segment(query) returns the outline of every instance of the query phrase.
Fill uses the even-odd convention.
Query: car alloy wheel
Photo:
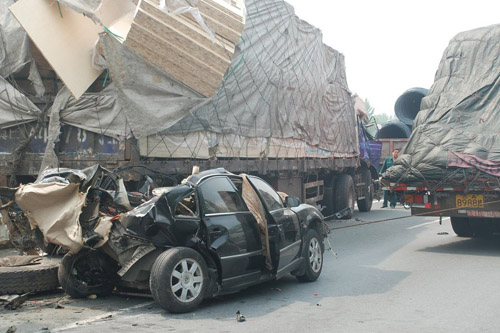
[[[321,250],[322,252],[321,246],[317,238],[314,237],[310,240],[309,245],[309,258],[311,269],[316,273],[317,273],[321,270],[322,262],[322,255]]]
[[[172,292],[177,299],[182,302],[189,302],[200,294],[203,286],[203,273],[198,262],[191,258],[186,258],[179,261],[175,266],[171,276],[170,283]]]

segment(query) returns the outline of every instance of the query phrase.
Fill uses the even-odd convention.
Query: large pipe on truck
[[[407,90],[396,100],[395,107],[395,113],[398,119],[405,124],[411,127],[413,125],[413,121],[420,110],[420,106],[422,98],[426,96],[428,92],[428,89],[416,87]]]
[[[384,123],[378,131],[376,135],[376,139],[393,138],[407,138],[410,136],[411,132],[410,128],[405,124],[399,120],[395,119]]]

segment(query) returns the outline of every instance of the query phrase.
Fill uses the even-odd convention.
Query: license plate
[[[456,197],[456,207],[459,208],[484,208],[484,198],[483,194],[471,194],[463,195],[457,194]]]

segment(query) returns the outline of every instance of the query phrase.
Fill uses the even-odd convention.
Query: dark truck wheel
[[[362,199],[357,201],[358,208],[360,212],[367,212],[371,211],[374,194],[374,186],[372,182],[371,175],[370,171],[367,169],[363,169],[361,177],[364,184],[365,190],[366,191],[362,191],[365,193],[365,197]]]
[[[482,238],[486,238],[491,236],[493,232],[493,227],[491,224],[491,219],[487,218],[468,218],[469,224],[472,231],[474,237]]]
[[[42,258],[39,264],[10,267],[0,267],[0,295],[9,294],[21,294],[31,292],[41,292],[56,289],[59,285],[57,275],[60,259],[42,257]]]
[[[353,211],[355,199],[354,184],[351,176],[347,174],[341,174],[337,179],[335,186],[335,206],[338,212],[351,206],[350,211],[341,218],[343,219],[351,219],[353,216]]]
[[[305,263],[305,270],[303,275],[296,275],[297,280],[304,282],[308,282],[315,281],[320,275],[322,270],[323,264],[323,245],[322,238],[315,229],[309,229],[306,234],[303,245],[302,253]]]
[[[150,287],[151,293],[156,302],[163,308],[172,313],[179,313],[190,312],[197,308],[205,296],[209,282],[208,269],[205,261],[201,255],[196,251],[190,248],[181,247],[177,247],[168,250],[160,254],[153,264],[150,276]]]
[[[115,273],[117,269],[116,264],[99,251],[92,251],[82,250],[76,254],[67,253],[63,258],[59,267],[58,276],[59,282],[66,293],[70,296],[76,298],[83,298],[93,294],[100,296],[104,296],[108,295],[113,291],[116,277]]]
[[[453,231],[460,237],[472,237],[473,235],[473,230],[470,225],[469,222],[468,218],[462,217],[452,217],[450,218]]]

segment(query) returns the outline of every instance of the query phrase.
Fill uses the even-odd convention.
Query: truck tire
[[[452,217],[450,218],[453,231],[460,237],[472,237],[473,235],[473,230],[470,225],[469,222],[468,218],[462,217]]]
[[[357,202],[358,208],[360,212],[367,212],[371,211],[374,194],[374,186],[371,179],[371,174],[369,170],[367,169],[363,169],[361,173],[361,178],[363,182],[365,188],[363,192],[366,194],[364,198],[360,200],[357,200]]]
[[[355,198],[354,183],[352,177],[348,174],[341,174],[337,179],[335,189],[335,206],[338,212],[351,206],[351,210],[341,219],[350,219],[353,217],[353,213]]]
[[[469,224],[472,231],[474,237],[482,238],[486,238],[492,235],[493,232],[490,219],[486,218],[469,218]]]
[[[0,267],[0,295],[9,294],[21,294],[31,292],[33,293],[52,290],[57,288],[59,284],[57,277],[57,273],[60,261],[59,259],[42,257],[40,264],[11,267]]]

